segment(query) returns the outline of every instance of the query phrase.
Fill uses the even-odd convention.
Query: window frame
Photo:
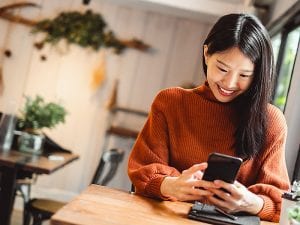
[[[286,119],[288,129],[288,133],[286,141],[285,152],[285,159],[288,171],[289,176],[292,180],[293,174],[299,172],[295,168],[295,164],[297,156],[299,150],[300,126],[300,105],[298,104],[299,100],[300,90],[300,76],[296,75],[300,73],[300,50],[298,44],[298,47],[294,66],[292,74],[297,74],[292,77],[290,83],[289,90],[286,102],[285,108],[284,115]],[[300,12],[300,1],[298,1],[293,5],[273,22],[267,27],[268,30],[271,37],[275,36],[290,21],[294,18],[296,14]]]
[[[271,38],[275,37],[276,35],[281,34],[281,41],[276,63],[276,75],[274,83],[274,89],[272,95],[272,102],[274,105],[274,99],[280,76],[280,72],[282,67],[282,64],[284,59],[284,55],[287,43],[287,39],[289,34],[300,26],[300,2],[297,2],[296,4],[280,17],[269,25],[267,27],[268,30]],[[285,112],[287,100],[288,100],[292,77],[293,77],[293,72],[291,75],[289,84],[286,97],[286,101],[284,106],[283,108],[283,112]],[[299,49],[299,46],[300,40],[299,38],[297,49]],[[297,50],[295,57],[295,60],[296,60],[298,52]],[[294,67],[295,65],[295,61],[294,62]]]

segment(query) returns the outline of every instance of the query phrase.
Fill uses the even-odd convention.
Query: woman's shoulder
[[[279,108],[272,104],[268,104],[267,109],[268,115],[270,118],[271,119],[277,119],[281,121],[283,121],[281,120],[285,121],[285,118],[283,113]]]
[[[175,95],[182,95],[182,94],[191,92],[192,89],[187,89],[180,87],[171,87],[163,89],[158,92],[158,95],[162,94]]]
[[[267,119],[269,125],[275,132],[279,132],[281,130],[287,130],[287,126],[285,117],[283,113],[280,109],[275,106],[271,104],[268,104],[267,111],[268,114]]]
[[[181,105],[185,102],[188,101],[190,95],[194,93],[193,92],[192,89],[186,89],[179,87],[172,87],[164,89],[160,90],[154,99],[152,106],[153,107],[161,109],[165,108],[169,108],[177,107]]]
[[[155,98],[155,100],[160,99],[158,100],[162,100],[164,99],[168,101],[170,100],[174,100],[178,99],[178,100],[188,96],[188,95],[193,93],[192,90],[193,89],[186,89],[179,87],[172,87],[164,89],[163,89],[160,91],[158,93]]]

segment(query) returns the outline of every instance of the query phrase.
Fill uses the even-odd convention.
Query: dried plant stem
[[[6,6],[0,7],[0,18],[13,22],[32,27],[36,26],[38,23],[38,21],[31,20],[23,17],[21,16],[15,15],[12,13],[7,11],[9,11],[17,8],[32,7],[40,7],[39,5],[34,3],[28,2],[20,2],[18,3],[10,4]],[[150,46],[136,39],[127,40],[123,40],[119,39],[119,42],[125,46],[129,48],[133,48],[142,51],[147,51],[150,47]]]
[[[16,3],[1,7],[0,8],[0,18],[5,19],[9,21],[19,23],[24,25],[31,26],[31,27],[35,26],[37,22],[29,19],[24,18],[20,16],[13,15],[12,13],[8,12],[8,10],[17,9],[15,8],[33,7],[40,7],[40,6],[34,3],[26,2],[19,2],[21,3]]]

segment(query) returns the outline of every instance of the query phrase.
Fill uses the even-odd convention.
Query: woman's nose
[[[238,74],[233,73],[229,73],[224,77],[223,81],[223,85],[224,84],[226,88],[231,89],[233,89],[237,87],[238,85],[238,78],[239,78]]]

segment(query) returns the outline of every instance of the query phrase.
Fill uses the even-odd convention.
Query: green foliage
[[[300,194],[300,181],[298,181],[294,180],[292,185],[291,190],[293,200],[297,200],[296,204],[293,207],[289,208],[288,209],[288,217],[290,220],[292,219],[296,221],[300,222],[300,204],[299,200]]]
[[[288,210],[288,217],[289,219],[293,219],[299,222],[300,222],[300,206],[298,205],[297,205],[289,209]]]
[[[60,13],[57,17],[52,20],[47,19],[40,22],[35,25],[33,32],[46,32],[47,36],[42,43],[49,42],[47,43],[56,44],[60,40],[64,38],[68,43],[72,43],[80,45],[82,47],[90,47],[95,50],[97,50],[101,47],[113,47],[117,53],[121,53],[126,47],[126,45],[116,38],[116,37],[112,31],[106,29],[106,23],[100,14],[94,13],[90,10],[88,10],[82,14],[79,12],[66,12]]]
[[[19,129],[26,131],[30,133],[38,133],[39,130],[43,128],[54,128],[57,124],[65,122],[65,117],[67,113],[65,109],[61,105],[51,102],[47,104],[41,96],[36,96],[35,100],[27,96],[26,99],[25,105],[21,112],[21,116],[17,124]]]

